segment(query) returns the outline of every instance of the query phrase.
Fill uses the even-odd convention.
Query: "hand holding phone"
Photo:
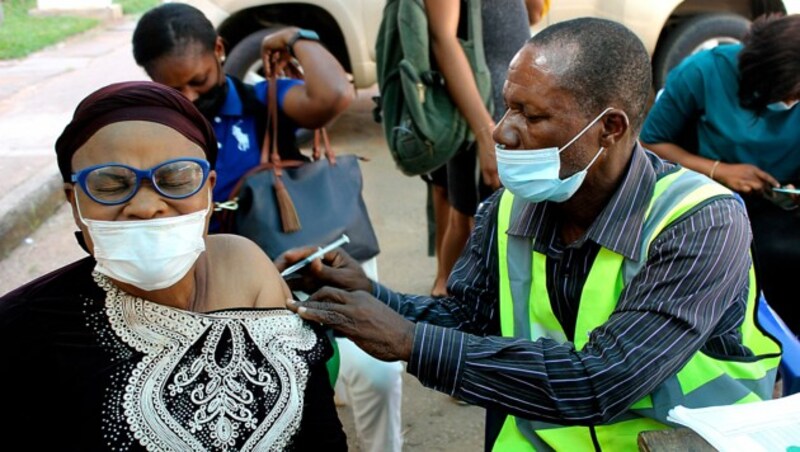
[[[800,189],[795,188],[792,184],[780,187],[772,187],[769,191],[764,194],[765,197],[776,205],[785,210],[793,210],[800,206]]]
[[[778,187],[776,188],[772,188],[772,191],[779,193],[791,194],[796,195],[800,195],[800,189],[787,187]]]

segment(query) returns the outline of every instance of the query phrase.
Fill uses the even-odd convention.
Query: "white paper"
[[[800,393],[789,396],[766,401],[742,404],[691,409],[682,406],[678,406],[669,411],[668,420],[689,427],[701,436],[712,446],[721,451],[785,451],[800,447]]]

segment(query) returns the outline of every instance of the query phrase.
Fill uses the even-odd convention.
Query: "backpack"
[[[388,0],[384,10],[376,45],[377,75],[380,94],[375,111],[375,119],[382,123],[389,149],[399,169],[408,176],[426,174],[445,164],[472,135],[470,128],[448,94],[443,75],[431,66],[434,59],[430,49],[428,23],[423,0]],[[481,0],[466,0],[461,5],[461,21],[467,15],[467,39],[459,39],[472,69],[478,89],[487,108],[491,113],[491,77],[485,60],[482,37]]]

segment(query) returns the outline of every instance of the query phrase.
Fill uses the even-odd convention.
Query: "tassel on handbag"
[[[345,246],[345,250],[361,262],[378,254],[379,246],[361,194],[363,186],[358,156],[350,155],[336,157],[324,128],[315,129],[312,162],[302,158],[293,158],[282,161],[278,151],[276,120],[278,116],[277,92],[271,91],[268,95],[268,113],[259,165],[249,170],[240,178],[227,201],[218,205],[236,209],[235,217],[229,212],[231,231],[253,240],[273,259],[291,248],[327,243],[345,232],[353,241]],[[277,71],[267,70],[270,89],[276,91],[277,83],[273,77]],[[266,61],[265,68],[272,69]]]
[[[239,210],[239,195],[245,180],[250,176],[262,171],[270,171],[273,175],[273,188],[280,221],[280,226],[283,233],[294,233],[300,231],[302,227],[297,210],[289,192],[282,179],[284,165],[281,161],[278,149],[278,129],[277,80],[276,74],[284,68],[280,64],[276,71],[270,72],[268,89],[267,114],[267,125],[261,151],[260,164],[246,172],[238,181],[231,192],[229,200],[224,203],[216,203],[215,211],[221,212],[220,219],[223,232],[235,231],[235,217],[233,211]],[[297,162],[292,161],[287,164],[291,167],[296,166]],[[265,68],[270,67],[268,60],[264,59]]]
[[[273,186],[274,189],[280,216],[282,228],[285,233],[297,232],[302,228],[296,209],[289,193],[282,181],[282,178],[276,174]]]
[[[278,150],[278,123],[277,88],[277,78],[274,71],[270,71],[268,90],[268,132],[271,128],[271,136],[268,134],[264,141],[262,149],[262,163],[266,163],[268,146],[271,148],[271,163],[273,164],[274,180],[273,184],[281,222],[282,229],[284,233],[291,233],[299,231],[302,228],[298,214],[290,194],[282,180],[282,176],[281,161]],[[269,64],[265,57],[264,62],[266,69]]]

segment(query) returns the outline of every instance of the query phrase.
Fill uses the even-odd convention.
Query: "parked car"
[[[182,0],[201,9],[210,19],[226,42],[229,51],[225,70],[248,81],[260,66],[259,51],[260,42],[264,35],[279,27],[291,25],[316,30],[322,41],[352,75],[356,88],[368,87],[376,82],[374,46],[385,0]],[[640,37],[652,56],[655,88],[663,85],[667,72],[685,57],[696,51],[724,43],[737,42],[746,31],[751,20],[760,14],[787,10],[791,13],[800,12],[800,0],[660,0],[656,1],[628,0],[552,0],[551,10],[533,32],[553,23],[581,16],[603,17],[623,23]]]
[[[800,0],[689,0],[628,1],[624,0],[551,0],[551,11],[533,31],[554,23],[582,16],[592,16],[610,19],[624,24],[641,38],[652,58],[654,83],[656,90],[664,85],[667,73],[685,57],[695,52],[722,44],[738,42],[746,32],[752,19],[762,14],[786,11],[790,13],[800,12]]]
[[[225,41],[228,52],[225,66],[226,72],[239,77],[246,81],[253,81],[254,72],[261,67],[260,56],[260,42],[265,35],[283,26],[296,26],[316,31],[325,45],[351,75],[356,88],[368,87],[376,83],[375,43],[385,0],[182,0],[201,10],[209,18]]]

